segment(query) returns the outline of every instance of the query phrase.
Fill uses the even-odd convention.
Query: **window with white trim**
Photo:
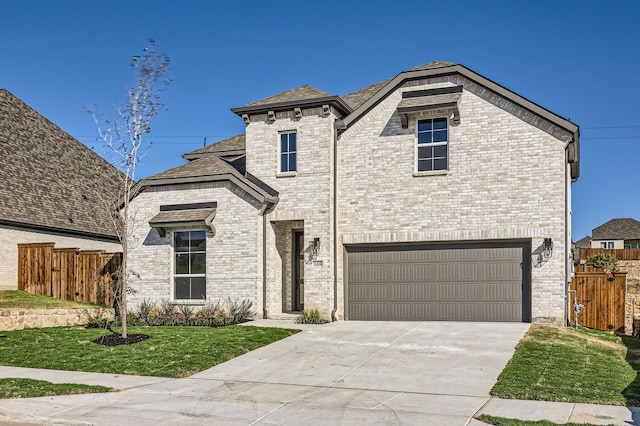
[[[206,300],[206,232],[203,230],[195,230],[193,231],[178,231],[174,232],[174,299],[179,300]]]
[[[615,243],[611,241],[612,242],[600,242],[601,248],[608,249],[614,249]]]
[[[417,142],[416,165],[416,172],[430,171],[448,170],[448,122],[447,118],[433,118],[431,119],[422,119],[417,121]]]
[[[296,131],[280,132],[280,164],[279,171],[282,173],[291,173],[297,171],[297,135]]]

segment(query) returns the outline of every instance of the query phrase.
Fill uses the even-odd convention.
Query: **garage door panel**
[[[523,274],[524,255],[529,252],[528,243],[502,243],[492,242],[484,244],[450,244],[446,246],[390,246],[348,247],[346,280],[347,296],[347,314],[349,319],[374,320],[448,320],[480,321],[529,321],[530,307],[522,308],[530,303],[528,279]]]

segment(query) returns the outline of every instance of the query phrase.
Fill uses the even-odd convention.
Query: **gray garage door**
[[[346,248],[346,317],[351,320],[443,320],[466,321],[530,321],[529,255],[530,247],[528,243],[511,243],[450,244],[446,245],[363,246],[350,246]]]

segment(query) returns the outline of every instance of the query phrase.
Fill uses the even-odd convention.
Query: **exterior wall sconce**
[[[295,109],[294,107],[294,117],[297,119],[301,119],[302,117],[302,112],[300,107],[296,107]]]
[[[276,121],[276,116],[274,111],[268,111],[268,120],[271,124],[272,123]]]
[[[553,243],[551,238],[544,238],[543,245],[543,256],[548,259],[552,256],[553,248]]]
[[[313,259],[317,258],[319,248],[320,244],[320,238],[317,237],[312,240],[310,247],[311,254],[311,258]]]

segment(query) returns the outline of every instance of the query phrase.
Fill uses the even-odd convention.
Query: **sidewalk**
[[[640,425],[640,408],[589,404],[536,401],[508,400],[487,397],[487,401],[480,409],[476,415],[484,414],[494,416],[524,420],[548,420],[560,424],[569,422],[602,425]],[[106,386],[125,391],[155,385],[159,383],[186,379],[176,379],[153,377],[77,372],[0,366],[0,377],[7,378],[28,378],[51,381],[57,383],[75,383]],[[37,424],[48,424],[46,418],[35,418],[32,414],[14,409],[7,409],[6,405],[0,408],[0,424],[20,425]],[[28,400],[31,408],[40,400],[43,406],[51,403],[52,397],[22,400],[25,404]],[[149,409],[153,409],[154,393],[146,393],[149,397],[148,401]],[[465,425],[482,425],[479,421],[469,419]]]

